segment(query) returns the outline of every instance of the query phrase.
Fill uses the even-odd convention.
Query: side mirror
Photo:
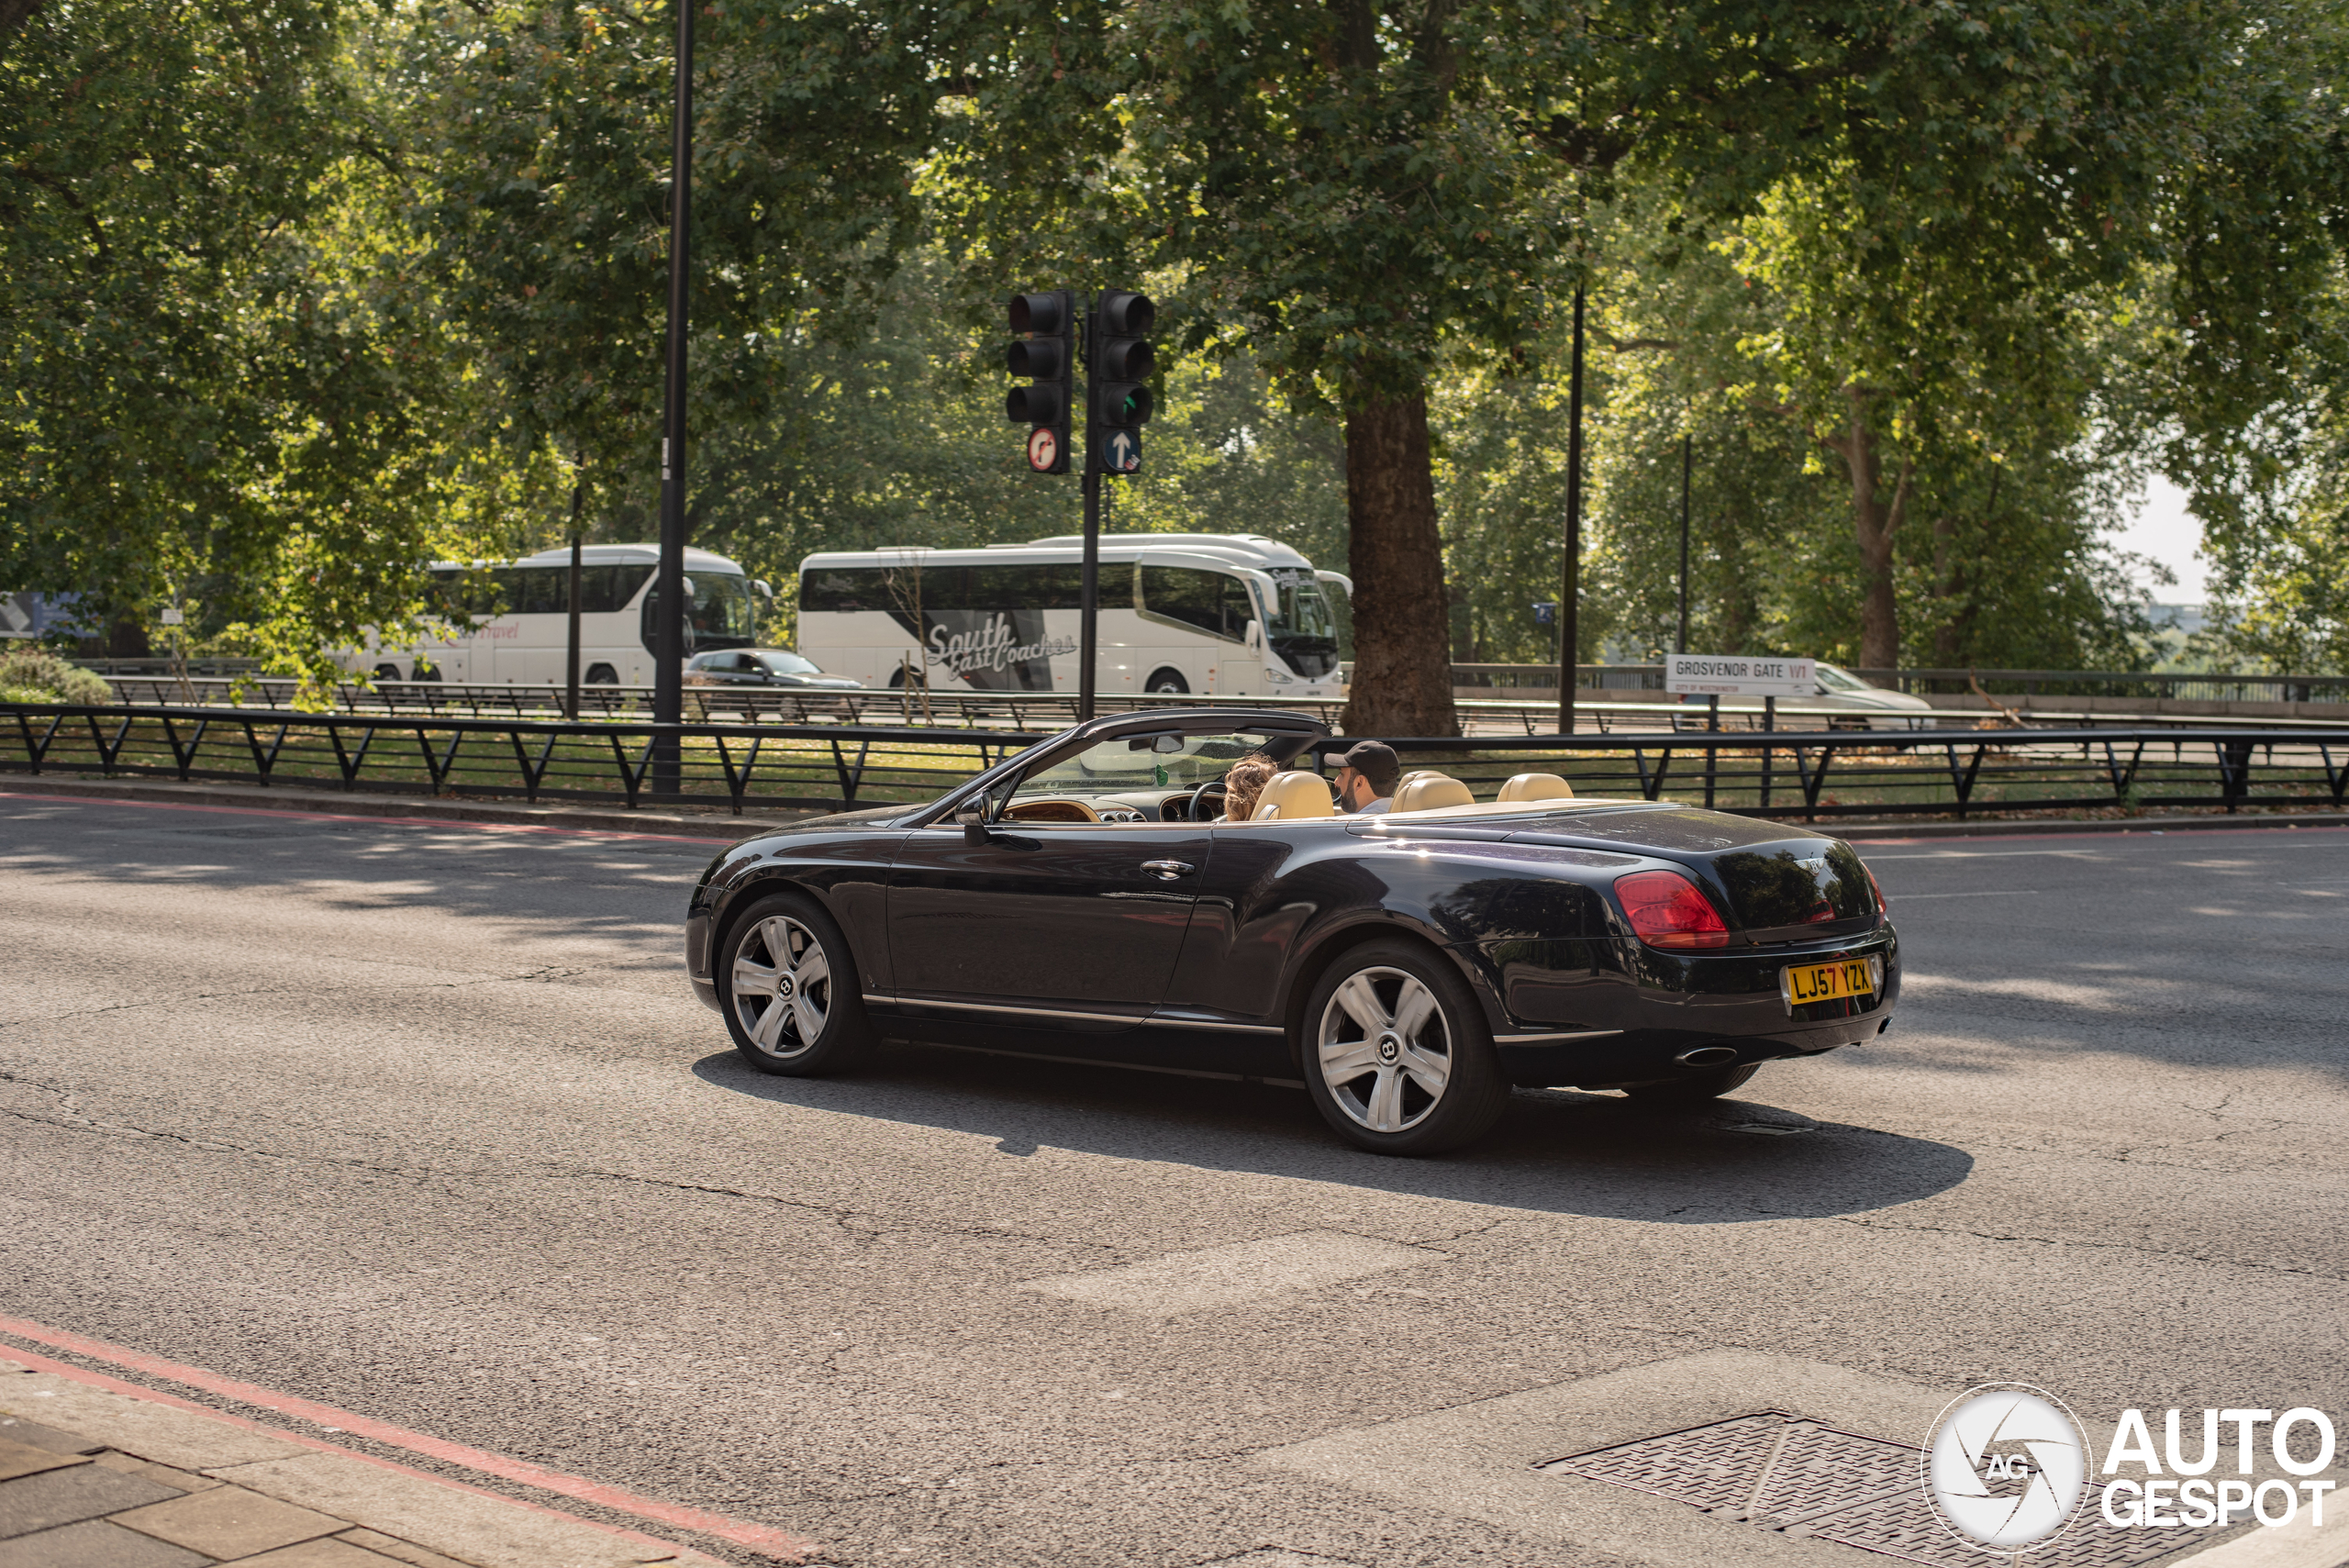
[[[1245,644],[1252,652],[1261,654],[1264,650],[1263,625],[1260,620],[1252,619],[1247,626],[1245,633]]]
[[[753,585],[762,595],[769,600],[773,600],[774,596],[774,589],[766,580],[754,580]]]
[[[976,845],[986,842],[988,837],[984,796],[974,798],[959,806],[954,812],[954,820],[964,828],[966,843]]]

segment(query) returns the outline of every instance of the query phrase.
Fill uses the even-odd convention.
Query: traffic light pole
[[[1098,555],[1101,474],[1097,450],[1098,435],[1093,417],[1091,383],[1097,371],[1093,361],[1098,334],[1095,310],[1086,310],[1082,346],[1087,374],[1084,402],[1085,412],[1085,447],[1082,457],[1083,538],[1081,573],[1078,722],[1089,721],[1095,715],[1097,656]]]
[[[1095,713],[1097,648],[1098,562],[1102,473],[1088,450],[1081,482],[1084,507],[1080,644],[1080,679],[1077,717],[1080,722],[1091,719]]]

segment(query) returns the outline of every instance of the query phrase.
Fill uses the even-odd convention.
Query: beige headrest
[[[1298,770],[1277,773],[1264,785],[1250,820],[1289,819],[1327,816],[1332,815],[1331,797],[1328,784],[1318,773]]]
[[[1401,813],[1475,804],[1474,795],[1466,785],[1440,773],[1428,773],[1416,775],[1399,786],[1391,811]]]
[[[1574,796],[1571,788],[1562,777],[1549,773],[1522,773],[1512,777],[1502,786],[1497,798],[1502,803],[1565,798]]]

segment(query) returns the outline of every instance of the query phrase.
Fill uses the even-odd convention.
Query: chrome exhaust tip
[[[1726,1045],[1709,1045],[1690,1049],[1678,1053],[1674,1059],[1676,1064],[1684,1067],[1703,1068],[1724,1065],[1734,1062],[1739,1054],[1736,1049]]]

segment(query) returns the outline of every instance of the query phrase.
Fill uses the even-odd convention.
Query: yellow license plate
[[[1873,995],[1876,989],[1873,962],[1865,957],[1822,963],[1789,966],[1781,971],[1781,994],[1789,1007],[1820,1002]]]

